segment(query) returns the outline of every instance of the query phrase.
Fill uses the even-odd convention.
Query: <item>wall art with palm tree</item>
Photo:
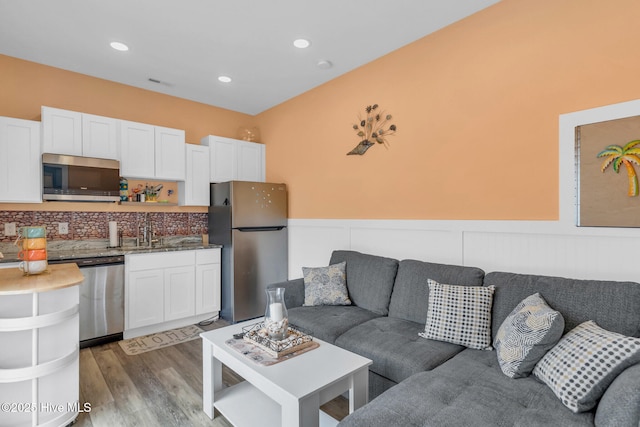
[[[634,197],[638,195],[638,178],[635,170],[634,165],[640,166],[640,159],[638,156],[640,153],[640,147],[636,147],[640,144],[640,140],[632,140],[623,146],[615,145],[610,145],[598,154],[598,157],[604,157],[605,159],[601,167],[603,173],[611,164],[615,173],[619,173],[621,165],[624,165],[627,173],[628,181],[628,196]]]
[[[638,176],[640,169],[640,116],[583,125],[576,128],[576,151],[578,171],[577,182],[577,204],[578,210],[577,221],[580,226],[640,227],[640,188]]]

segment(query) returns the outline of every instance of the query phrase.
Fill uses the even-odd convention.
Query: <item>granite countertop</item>
[[[221,245],[213,244],[206,245],[200,244],[185,244],[177,246],[168,245],[149,247],[134,247],[136,246],[128,247],[116,248],[69,250],[48,251],[48,261],[57,261],[97,257],[103,257],[124,255],[150,253],[204,249],[221,248]],[[20,260],[14,259],[13,263]],[[6,257],[4,261],[6,262]]]
[[[76,259],[150,253],[205,249],[221,248],[223,245],[215,244],[204,244],[201,239],[183,238],[176,239],[167,239],[161,244],[157,244],[151,247],[145,246],[140,246],[136,247],[134,241],[126,242],[123,247],[108,247],[108,240],[78,241],[56,242],[48,242],[47,253],[48,261],[60,261]],[[0,259],[0,264],[5,263],[12,263],[21,261],[17,256],[17,247],[5,248],[4,257]]]

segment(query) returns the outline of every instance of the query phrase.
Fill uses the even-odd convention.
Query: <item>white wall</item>
[[[487,271],[504,271],[552,275],[576,278],[640,281],[640,228],[576,227],[576,173],[574,149],[575,127],[584,124],[640,115],[640,100],[561,115],[559,121],[559,221],[458,221],[414,220],[351,220],[289,219],[289,277],[302,277],[301,267],[327,265],[333,249],[348,249],[400,259],[408,258],[433,262],[475,266]]]

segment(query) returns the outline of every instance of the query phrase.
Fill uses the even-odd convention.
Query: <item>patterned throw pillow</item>
[[[313,268],[303,267],[305,294],[304,306],[333,305],[351,305],[346,284],[346,261],[338,264],[331,265],[327,267]]]
[[[424,332],[418,333],[422,337],[457,344],[476,349],[491,349],[491,313],[495,286],[465,286],[442,284],[428,278],[429,292],[427,318]]]
[[[506,376],[513,378],[520,378],[528,376],[533,370],[538,361],[560,340],[564,330],[564,319],[560,313],[550,308],[540,294],[536,293],[522,300],[507,317],[498,330],[494,343],[501,369]]]
[[[640,338],[629,337],[602,329],[594,321],[588,321],[579,325],[569,332],[542,358],[533,371],[534,375],[550,387],[565,406],[576,413],[590,410],[595,407],[598,400],[617,376],[628,367],[640,361]]]

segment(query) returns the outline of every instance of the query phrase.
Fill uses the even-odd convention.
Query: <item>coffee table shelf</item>
[[[281,425],[281,421],[280,406],[274,401],[270,399],[263,393],[248,382],[244,381],[235,385],[222,390],[216,394],[215,405],[216,409],[222,414],[235,426]]]

